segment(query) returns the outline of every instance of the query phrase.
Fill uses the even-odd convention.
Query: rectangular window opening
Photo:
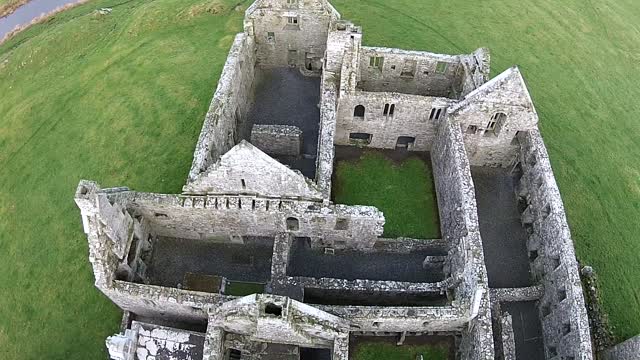
[[[338,218],[336,221],[335,228],[333,229],[338,230],[347,230],[348,228],[348,219],[344,218]]]
[[[470,134],[472,135],[477,133],[478,127],[474,125],[469,125],[466,130],[466,134]]]
[[[448,67],[448,63],[444,62],[437,62],[435,72],[438,74],[445,74]]]
[[[393,116],[395,111],[395,104],[391,104],[389,112],[389,116]]]
[[[384,59],[383,57],[373,56],[371,57],[370,58],[370,67],[372,67],[382,70],[384,61]]]
[[[389,111],[389,106],[390,106],[389,104],[385,104],[384,108],[383,115],[386,115],[384,116],[388,115]]]
[[[267,41],[272,43],[275,42],[275,33],[273,32],[268,32],[267,35]]]

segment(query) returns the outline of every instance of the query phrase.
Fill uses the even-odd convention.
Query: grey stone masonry
[[[96,287],[135,320],[144,320],[148,328],[173,327],[155,336],[144,328],[139,358],[160,359],[158,343],[176,359],[175,346],[188,346],[194,359],[295,360],[308,354],[299,348],[309,348],[335,360],[349,360],[350,335],[413,337],[419,335],[455,337],[449,357],[461,360],[513,359],[517,356],[553,360],[593,360],[591,340],[574,247],[559,191],[538,126],[538,115],[520,70],[513,66],[490,80],[490,52],[482,47],[469,54],[450,55],[411,50],[364,46],[361,28],[343,19],[327,0],[257,0],[245,12],[243,32],[235,36],[196,144],[191,168],[181,194],[136,192],[124,187],[104,189],[94,182],[81,180],[74,194],[87,238]],[[410,156],[407,152],[429,152],[440,221],[441,239],[384,238],[385,214],[362,198],[357,206],[333,203],[333,182],[337,145],[377,148],[399,161]],[[481,234],[476,198],[484,205],[482,178],[471,178],[471,166],[490,168],[509,178],[509,188],[500,195],[514,206],[494,205],[511,212],[509,224],[520,231],[518,239],[503,229]],[[520,288],[489,288],[485,254],[494,254],[487,242],[495,237],[497,253],[519,251],[522,257],[510,256],[530,280]],[[108,349],[116,359],[134,356],[129,345],[137,343],[140,324],[125,322],[124,334],[113,337]],[[636,337],[604,353],[605,360],[637,358],[639,342]],[[188,333],[179,327],[202,332],[197,342],[170,340]]]
[[[503,360],[516,360],[516,354],[514,333],[512,320],[512,316],[508,313],[504,313],[501,318],[501,328],[502,350]]]
[[[640,335],[629,339],[609,349],[602,352],[599,356],[604,360],[636,360],[640,359]]]
[[[531,233],[527,242],[528,251],[536,256],[532,265],[532,272],[541,280],[545,290],[540,303],[540,314],[546,351],[548,358],[559,356],[583,360],[593,359],[590,331],[576,256],[561,197],[543,140],[538,130],[532,130],[520,135],[518,139],[521,149],[518,160],[522,168],[523,174],[520,181],[519,196],[525,200],[527,204],[521,219]]]
[[[278,155],[298,157],[300,155],[302,147],[302,132],[298,127],[286,125],[254,125],[251,134],[251,143],[266,153],[272,155]]]

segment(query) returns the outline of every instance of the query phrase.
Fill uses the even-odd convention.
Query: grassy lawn
[[[395,344],[379,342],[372,342],[359,344],[351,357],[354,360],[416,360],[417,356],[422,355],[424,360],[447,360],[449,357],[449,351],[447,346],[443,345],[410,345],[396,346]]]
[[[179,192],[187,174],[200,127],[235,32],[241,31],[242,12],[233,10],[237,1],[171,0],[97,0],[60,14],[45,24],[34,26],[0,47],[0,265],[0,359],[95,359],[104,357],[104,337],[117,330],[120,313],[93,287],[86,241],[72,196],[80,178],[94,179],[106,186],[126,185],[142,191]],[[469,52],[482,45],[492,49],[493,75],[515,64],[519,64],[529,84],[541,119],[541,126],[564,199],[580,260],[594,266],[602,283],[603,303],[620,338],[640,334],[640,193],[640,101],[640,72],[636,71],[640,55],[640,8],[634,0],[579,1],[457,0],[333,0],[343,16],[364,26],[365,43],[450,53]],[[112,6],[112,14],[98,17],[92,10]]]
[[[0,47],[0,270],[0,359],[105,359],[104,338],[118,330],[121,313],[94,286],[88,256],[87,242],[73,198],[74,190],[80,178],[94,179],[106,186],[126,185],[145,191],[179,193],[189,170],[194,146],[234,34],[240,31],[243,12],[234,10],[237,1],[227,1],[211,7],[201,0],[113,1],[91,2],[58,15],[46,25],[35,26]],[[113,7],[112,15],[98,16],[91,12],[100,7]]]
[[[386,220],[384,237],[406,237],[430,239],[440,237],[439,230],[438,211],[433,178],[431,170],[423,160],[417,157],[411,157],[397,165],[378,151],[365,151],[358,161],[339,161],[336,166],[335,182],[333,188],[336,203],[351,205],[369,205],[378,207],[384,213]]]

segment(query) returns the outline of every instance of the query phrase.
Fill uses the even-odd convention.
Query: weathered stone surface
[[[285,125],[254,125],[251,134],[251,143],[258,148],[268,154],[277,155],[292,156],[296,157],[300,155],[302,147],[302,132],[298,127]]]
[[[89,256],[98,288],[123,310],[161,323],[208,324],[201,351],[204,360],[220,360],[241,355],[246,360],[299,358],[298,346],[323,348],[339,360],[349,359],[349,334],[381,335],[442,334],[458,336],[455,358],[462,360],[490,360],[498,356],[512,360],[516,352],[509,314],[501,316],[500,302],[539,301],[546,358],[592,360],[589,331],[576,260],[563,205],[537,125],[538,117],[519,69],[515,66],[490,80],[490,54],[486,48],[458,56],[415,51],[363,46],[361,29],[341,17],[326,0],[257,0],[245,13],[244,32],[236,36],[206,117],[182,195],[143,193],[124,188],[102,189],[96,183],[81,180],[75,196],[89,244]],[[442,239],[383,239],[384,214],[374,207],[333,204],[330,198],[336,145],[356,145],[377,148],[430,151],[441,222]],[[470,165],[522,169],[516,195],[527,205],[521,220],[529,234],[527,245],[535,287],[489,290]],[[273,255],[261,260],[266,266],[258,287],[266,292],[242,297],[213,293],[150,285],[146,264],[163,248],[159,238],[172,238],[192,250],[196,244],[216,242],[242,249],[225,255],[212,250],[211,257],[238,256],[220,263],[253,267],[254,260],[245,244],[255,237],[273,245]],[[291,67],[308,76],[320,76],[320,110],[315,179],[309,179],[267,155],[295,158],[300,155],[302,135],[298,127],[271,125],[251,125],[247,115],[252,108],[257,83],[264,77],[264,69]],[[386,277],[385,269],[394,269],[400,256],[414,262],[403,268],[417,276],[408,278]],[[354,268],[360,260],[360,272],[327,271],[336,264]],[[314,258],[292,250],[301,241],[313,252]],[[634,340],[608,352],[615,355],[635,348]],[[155,340],[139,354],[140,358],[153,357]],[[373,268],[380,257],[393,266]],[[424,277],[430,270],[438,276]],[[348,256],[354,264],[343,263]],[[324,272],[334,277],[317,276]]]
[[[614,346],[610,349],[603,351],[600,355],[603,360],[633,360],[640,359],[640,335]]]

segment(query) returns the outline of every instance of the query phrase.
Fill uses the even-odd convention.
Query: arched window
[[[354,112],[354,117],[359,118],[364,118],[365,114],[365,108],[363,105],[359,105],[355,107]]]
[[[298,219],[293,217],[290,217],[286,219],[286,222],[287,230],[292,231],[298,231],[299,229],[299,223]]]

